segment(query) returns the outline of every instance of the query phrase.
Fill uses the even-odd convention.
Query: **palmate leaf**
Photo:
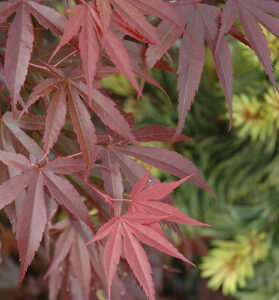
[[[183,178],[192,174],[197,174],[193,177],[189,178],[189,182],[207,190],[214,197],[216,197],[208,186],[200,173],[194,165],[187,159],[175,152],[162,148],[143,146],[132,146],[128,144],[128,142],[119,136],[115,136],[110,138],[111,141],[105,146],[99,146],[99,155],[98,157],[102,159],[102,163],[108,165],[117,172],[109,172],[103,171],[105,175],[103,179],[105,186],[109,188],[109,191],[117,191],[118,199],[123,190],[123,178],[121,181],[118,164],[122,172],[127,178],[130,185],[134,185],[145,173],[145,169],[128,156],[131,156],[159,169],[163,170],[178,177]],[[137,142],[145,141],[159,141],[170,142],[175,132],[175,128],[170,128],[157,125],[151,125],[134,130],[134,135]],[[176,140],[182,140],[187,139],[186,135],[180,135]],[[155,178],[151,180],[154,182]],[[118,186],[116,187],[116,182]]]
[[[8,31],[8,37],[6,46],[5,63],[4,65],[5,77],[12,100],[13,111],[15,112],[17,102],[21,99],[20,94],[20,90],[25,80],[27,74],[28,66],[31,57],[33,46],[34,36],[33,27],[31,19],[32,14],[40,24],[44,27],[51,30],[56,34],[61,35],[63,31],[63,27],[65,23],[65,18],[52,8],[42,5],[30,0],[25,1],[17,0],[11,0],[9,1],[4,1],[0,7],[0,19],[2,23],[11,15],[16,11],[16,14]]]
[[[57,241],[53,260],[47,273],[46,272],[45,278],[50,275],[49,285],[50,291],[50,299],[56,300],[60,289],[67,284],[65,283],[66,276],[60,279],[61,274],[61,270],[67,269],[66,265],[71,266],[71,276],[74,276],[77,280],[79,287],[81,291],[80,299],[89,299],[90,288],[91,274],[91,269],[90,256],[89,249],[85,245],[84,237],[82,237],[81,233],[77,230],[70,224],[66,224],[68,225],[60,235]]]
[[[103,46],[111,58],[114,64],[124,73],[134,86],[138,86],[135,79],[127,52],[117,36],[107,27],[105,32],[106,36],[102,36],[102,28],[99,16],[93,3],[77,5],[70,11],[75,13],[67,22],[63,36],[59,44],[49,60],[51,60],[61,47],[68,43],[78,32],[82,24],[81,31],[79,35],[79,45],[83,68],[85,76],[87,82],[89,103],[91,100],[91,92],[93,88],[93,81],[96,70],[96,66],[100,55],[99,42],[98,40],[101,38]],[[115,46],[120,50],[116,52],[113,50]]]
[[[228,104],[230,115],[230,120],[229,129],[231,128],[232,122],[232,90],[233,74],[231,54],[226,40],[223,40],[218,55],[215,55],[215,47],[218,31],[218,18],[221,12],[219,8],[206,4],[197,3],[193,4],[185,4],[186,14],[184,17],[186,22],[186,27],[194,39],[194,45],[188,42],[188,40],[184,38],[182,40],[182,49],[185,49],[179,53],[178,82],[179,98],[178,103],[179,120],[176,135],[180,133],[183,128],[185,119],[199,85],[204,63],[204,55],[205,51],[203,41],[205,38],[213,55],[213,57],[216,67],[217,74],[225,95],[226,100]]]
[[[95,129],[93,124],[89,113],[87,109],[83,104],[78,93],[73,89],[71,85],[68,85],[68,103],[72,121],[83,155],[84,160],[87,166],[86,173],[86,177],[88,177],[90,169],[93,165],[95,161],[96,157],[96,146],[97,138],[95,133]]]
[[[57,90],[55,94],[53,95],[52,99],[48,108],[47,114],[45,122],[47,126],[45,127],[44,138],[43,137],[44,149],[45,153],[49,153],[49,152],[55,143],[62,128],[65,123],[66,117],[67,106],[66,103],[66,94],[65,89],[63,86],[62,88]]]
[[[233,74],[231,54],[227,43],[225,39],[222,40],[222,45],[218,54],[214,51],[218,33],[219,19],[221,11],[218,7],[186,0],[178,4],[173,8],[181,18],[181,22],[192,37],[193,41],[189,40],[185,35],[182,37],[178,65],[178,89],[179,93],[178,104],[178,108],[179,118],[178,125],[174,139],[180,134],[184,126],[185,119],[193,101],[200,82],[204,64],[205,51],[204,40],[206,40],[212,53],[216,68],[217,74],[228,104],[230,115],[230,120],[229,129],[231,128],[232,122],[232,90]],[[158,33],[160,36],[163,44],[168,50],[182,33],[176,26],[169,27],[166,22],[162,22],[158,27]],[[147,50],[146,59],[149,68],[153,67],[157,61],[162,55],[161,50],[153,46]],[[238,37],[242,42],[246,42],[242,34],[233,27],[234,30],[229,29],[231,34]]]
[[[47,187],[51,195],[59,204],[63,206],[79,219],[91,226],[91,221],[86,207],[80,198],[79,194],[67,180],[54,174],[54,172],[65,174],[84,170],[84,163],[68,158],[59,158],[56,165],[55,159],[48,164],[48,162],[41,166],[33,162],[26,159],[23,155],[14,153],[7,152],[0,150],[0,160],[5,164],[21,172],[19,175],[12,177],[0,185],[0,209],[8,205],[29,187],[21,204],[18,219],[16,233],[21,263],[21,274],[20,279],[23,279],[28,266],[31,262],[40,244],[47,220],[47,216],[44,195],[44,185]],[[61,172],[61,164],[67,169]]]
[[[140,245],[137,239],[149,246],[153,247],[162,252],[180,259],[186,262],[190,263],[166,238],[161,228],[157,222],[164,219],[169,221],[192,225],[208,226],[208,225],[192,219],[182,213],[177,214],[178,210],[173,206],[155,201],[147,201],[151,199],[161,199],[167,196],[172,190],[191,177],[184,178],[176,182],[158,184],[152,185],[144,189],[149,177],[150,173],[149,171],[143,178],[134,185],[131,195],[130,205],[127,213],[110,220],[101,227],[93,238],[88,243],[88,244],[102,239],[109,235],[104,250],[104,262],[109,298],[110,300],[110,291],[113,278],[120,260],[120,256],[122,251],[122,237],[124,244],[124,251],[127,261],[145,292],[149,299],[155,299],[155,293],[151,273],[151,268],[146,255],[143,249]],[[143,203],[150,203],[154,204],[155,208],[149,210],[148,206],[139,206]]]
[[[83,299],[85,300],[97,298],[96,294],[98,294],[97,289],[92,289],[91,286],[93,280],[98,286],[105,286],[105,276],[98,247],[98,248],[94,245],[86,246],[86,242],[92,235],[91,230],[82,222],[69,220],[67,219],[52,225],[49,229],[49,236],[54,232],[61,231],[57,240],[54,255],[49,268],[44,278],[49,277],[49,296],[50,300],[56,300],[58,297],[60,292],[63,299],[69,297],[72,299]],[[114,282],[114,287],[116,288],[117,292],[113,291],[113,299],[121,300],[120,295],[117,295],[118,290],[117,285],[120,285],[122,290],[124,290],[120,283],[119,278],[115,277]],[[67,297],[65,295],[65,291],[67,291]],[[75,283],[72,282],[74,278]]]
[[[135,79],[135,75],[132,68],[132,63],[123,43],[117,35],[112,30],[114,24],[118,30],[141,41],[144,41],[157,46],[170,58],[152,26],[146,19],[142,12],[154,15],[173,24],[181,29],[187,35],[184,29],[180,24],[176,15],[168,4],[161,0],[145,1],[107,0],[105,1],[98,1],[95,3],[84,3],[76,6],[69,11],[74,13],[67,22],[63,36],[59,44],[49,60],[51,60],[58,51],[76,35],[81,27],[79,35],[79,45],[83,68],[87,84],[89,103],[91,100],[91,92],[93,89],[93,81],[96,71],[96,67],[100,54],[99,42],[101,44],[115,66],[128,78],[141,95],[141,92]],[[111,5],[113,6],[115,12],[112,12]]]
[[[216,47],[216,54],[218,55],[221,50],[221,43],[225,40],[224,36],[231,28],[237,15],[238,14],[244,32],[248,39],[251,46],[265,70],[276,90],[279,92],[279,89],[273,74],[272,62],[270,56],[270,51],[265,36],[257,22],[261,23],[265,27],[274,35],[279,38],[279,19],[271,16],[272,15],[279,16],[279,4],[274,1],[266,1],[242,0],[238,1],[232,0],[227,1],[222,14],[220,32],[218,36]]]
[[[61,130],[65,122],[66,108],[66,97],[68,101],[68,105],[73,125],[86,165],[86,177],[88,176],[90,169],[93,165],[96,159],[96,149],[97,138],[95,132],[95,128],[88,110],[86,106],[82,103],[81,97],[89,103],[87,86],[83,83],[67,77],[60,69],[47,65],[52,73],[56,74],[57,78],[48,78],[39,83],[33,90],[24,108],[21,112],[19,118],[21,118],[31,105],[35,103],[39,98],[46,95],[54,89],[57,89],[50,102],[48,107],[43,142],[46,155],[57,140]],[[103,122],[107,126],[130,141],[135,142],[132,132],[127,122],[117,109],[113,101],[95,89],[92,90],[91,106],[94,111]]]

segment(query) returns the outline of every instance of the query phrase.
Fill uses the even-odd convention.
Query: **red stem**
[[[79,51],[75,50],[74,51],[65,57],[54,65],[54,67],[57,67],[66,60],[78,52]]]
[[[84,183],[85,184],[88,186],[104,198],[110,205],[114,210],[119,218],[119,216],[120,216],[118,211],[112,202],[112,199],[108,196],[103,193],[94,186],[85,180],[82,176],[77,173],[74,173],[77,177],[81,179]]]
[[[48,68],[47,68],[43,66],[31,63],[29,63],[29,66],[35,67],[35,68],[47,71],[49,71]]]

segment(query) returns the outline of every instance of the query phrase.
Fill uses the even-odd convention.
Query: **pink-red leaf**
[[[94,163],[96,159],[96,146],[97,138],[95,133],[95,129],[91,120],[90,114],[87,109],[82,102],[79,96],[73,88],[69,84],[68,89],[68,103],[72,121],[73,123],[74,130],[77,136],[86,165],[86,177],[90,176],[89,175],[90,169]]]
[[[53,197],[58,203],[66,208],[75,216],[80,220],[90,225],[91,223],[90,217],[89,217],[87,208],[80,198],[80,196],[71,184],[65,179],[61,177],[55,175],[49,171],[44,171],[44,182]]]
[[[141,92],[135,79],[133,70],[131,64],[130,59],[126,50],[119,38],[110,30],[108,30],[106,36],[105,38],[104,36],[103,46],[110,57],[112,61],[116,66],[127,78],[130,81],[140,94],[141,94]],[[117,51],[114,50],[117,49]]]
[[[193,265],[189,260],[188,260],[180,253],[177,250],[163,235],[159,233],[150,226],[137,223],[129,222],[129,226],[133,229],[133,233],[135,234],[140,241],[148,245],[149,246],[153,247],[162,252],[182,260]]]
[[[72,228],[68,228],[63,232],[61,233],[57,241],[55,249],[54,257],[50,266],[47,272],[44,277],[44,279],[47,278],[50,273],[65,259],[71,248],[74,239],[75,233],[73,229]]]
[[[140,284],[143,288],[146,294],[150,300],[155,300],[155,292],[153,284],[152,275],[151,277],[152,271],[145,252],[128,227],[128,226],[123,224],[123,228],[124,248],[125,256],[129,265],[133,271],[136,277]]]
[[[27,112],[27,111],[31,105],[35,103],[39,98],[49,94],[54,88],[54,84],[58,81],[57,80],[56,78],[49,78],[42,81],[34,87],[33,91],[32,92],[29,96],[28,100],[24,108],[21,112],[19,116],[20,119],[24,113]]]
[[[59,157],[61,158],[57,158],[51,161],[48,161],[45,167],[44,168],[45,171],[50,171],[55,173],[64,174],[74,174],[72,173],[83,171],[85,167],[85,165],[83,161],[78,159],[74,159],[66,157]]]
[[[45,130],[43,140],[44,146],[44,150],[47,154],[50,151],[54,144],[57,140],[61,130],[65,122],[66,118],[66,113],[67,109],[66,102],[66,95],[65,91],[63,86],[63,88],[58,89],[52,98],[50,104],[48,108],[46,119]]]
[[[118,223],[113,229],[106,243],[104,250],[104,265],[107,285],[108,295],[109,300],[111,295],[111,290],[112,280],[116,271],[116,268],[119,263],[122,250],[122,243],[121,239],[122,233],[122,228],[121,223]]]
[[[202,19],[198,10],[194,6],[189,13],[193,15],[189,20],[187,24],[187,29],[193,37],[194,41],[194,45],[190,40],[183,36],[181,43],[181,50],[179,54],[178,75],[179,73],[178,82],[179,97],[178,100],[178,109],[179,119],[175,137],[177,137],[182,131],[187,113],[189,110],[194,99],[195,94],[199,86],[201,75],[203,69],[205,52],[203,31],[204,31]]]
[[[99,44],[97,36],[95,32],[94,26],[94,22],[89,9],[87,9],[83,20],[83,25],[79,37],[79,44],[80,52],[82,60],[82,66],[87,83],[88,91],[88,98],[89,106],[91,106],[91,98],[93,86],[93,81],[96,70],[97,63],[99,58]]]
[[[21,154],[13,153],[0,150],[0,160],[5,164],[17,170],[22,171],[26,170],[26,169],[34,167],[31,163],[26,157]]]
[[[92,108],[105,125],[122,136],[126,138],[131,142],[135,142],[135,139],[129,126],[124,117],[120,114],[119,110],[115,107],[115,103],[109,98],[104,95],[95,89],[93,89],[92,94],[92,100],[91,104]],[[73,80],[72,84],[81,95],[86,99],[87,91],[86,86],[82,83],[74,81]]]
[[[27,7],[29,11],[44,28],[48,29],[55,34],[60,36],[63,34],[63,30],[66,22],[66,18],[55,10],[50,7],[29,0],[28,2],[27,0]]]
[[[130,197],[134,200],[140,199],[141,201],[150,200],[150,199],[155,200],[159,200],[163,198],[169,194],[176,188],[180,185],[187,180],[188,180],[194,175],[190,175],[175,182],[165,183],[167,182],[155,184],[148,187],[142,191],[140,191],[133,197],[135,198]]]
[[[6,80],[12,101],[13,110],[15,113],[16,105],[20,98],[20,90],[25,80],[27,74],[28,64],[30,60],[33,46],[34,36],[32,23],[30,15],[26,9],[26,5],[24,2],[18,7],[16,15],[10,27],[8,32],[8,36],[6,48],[5,61],[4,67]]]
[[[38,249],[41,241],[47,220],[47,215],[44,196],[43,185],[43,179],[41,174],[37,173],[32,179],[25,197],[22,202],[19,216],[17,226],[16,236],[18,245],[21,264],[21,273],[20,280],[22,280],[29,265],[32,261],[34,257],[35,253]]]
[[[176,176],[181,178],[186,177],[192,174],[197,174],[188,180],[190,182],[196,185],[209,191],[214,198],[215,196],[202,177],[200,173],[197,169],[190,161],[179,154],[173,151],[168,150],[163,148],[159,148],[143,146],[114,146],[113,148],[121,153],[133,156],[138,159],[142,160],[142,161],[155,167],[163,170]]]
[[[137,129],[133,132],[135,137],[138,142],[150,142],[154,141],[169,142],[172,140],[176,130],[175,128],[167,127],[160,125],[155,125],[157,124],[153,125],[148,125]],[[192,139],[183,134],[181,134],[174,140],[177,141],[191,140]]]
[[[140,195],[142,191],[146,185],[149,177],[150,175],[150,170],[147,172],[146,172],[145,176],[144,176],[138,181],[136,183],[133,187],[132,191],[131,192],[131,199],[136,199],[137,196]]]
[[[25,174],[21,174],[11,177],[11,178],[0,185],[0,209],[11,203],[11,202],[17,198],[30,183],[34,174],[33,170],[32,170],[24,173]]]
[[[89,253],[84,241],[79,234],[76,234],[74,242],[73,242],[70,256],[74,274],[78,281],[82,290],[83,298],[85,300],[89,299],[90,290],[91,272],[90,258]]]

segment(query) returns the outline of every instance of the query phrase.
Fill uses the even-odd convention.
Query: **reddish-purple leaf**
[[[159,148],[143,146],[142,147],[136,146],[115,146],[112,148],[119,152],[124,154],[133,156],[138,159],[159,169],[161,169],[176,176],[181,178],[186,177],[192,174],[197,174],[188,181],[196,185],[209,191],[212,196],[215,197],[214,193],[210,189],[195,166],[189,160],[185,158],[181,155],[173,151],[168,150],[163,148]]]
[[[166,53],[170,59],[171,60],[160,40],[156,33],[156,32],[152,25],[148,22],[144,16],[135,6],[124,0],[114,0],[114,6],[117,11],[124,20],[128,23],[131,28],[139,32],[143,36],[148,39],[149,43],[154,44],[158,47],[164,52],[162,53]]]
[[[106,35],[106,33],[110,25],[111,16],[112,12],[109,0],[96,0],[96,2],[97,8],[100,14],[100,18],[103,26],[103,34]]]
[[[84,12],[85,8],[84,5],[77,5],[71,10],[75,12],[67,22],[65,26],[63,35],[61,40],[55,50],[52,54],[49,60],[50,62],[52,59],[60,49],[70,41],[78,32],[81,24],[84,17]]]
[[[43,140],[45,153],[49,153],[49,152],[57,140],[61,130],[65,122],[66,118],[66,113],[67,109],[66,102],[66,95],[64,87],[58,89],[52,98],[50,104],[48,108],[46,119],[45,130]]]
[[[85,166],[84,162],[82,160],[69,158],[67,157],[61,157],[55,159],[51,161],[48,161],[44,168],[45,171],[50,171],[55,173],[64,174],[71,174],[82,171],[84,170]]]
[[[62,36],[66,21],[66,18],[55,10],[50,7],[29,0],[28,2],[27,0],[27,7],[29,11],[44,28],[48,29],[52,32],[57,35]]]
[[[33,29],[32,23],[30,15],[27,10],[26,5],[23,1],[17,9],[17,13],[9,29],[7,43],[6,47],[5,62],[4,67],[6,80],[12,100],[13,111],[15,112],[17,103],[20,97],[20,90],[25,80],[27,74],[28,64],[30,60],[32,51],[34,38]]]
[[[141,191],[138,191],[136,195],[135,194],[133,198],[131,195],[132,200],[136,200],[140,199],[141,201],[150,200],[159,200],[163,198],[169,194],[176,188],[184,182],[190,179],[193,175],[190,175],[186,177],[179,180],[175,182],[166,183],[166,182],[152,185]]]
[[[169,142],[172,140],[176,130],[175,128],[167,127],[160,125],[158,125],[154,124],[156,125],[148,125],[137,129],[133,132],[135,137],[138,142],[150,142],[154,141]],[[192,139],[183,134],[181,134],[181,135],[177,137],[175,141],[177,141],[192,140]]]
[[[262,30],[253,17],[246,8],[241,8],[239,11],[239,17],[243,28],[246,35],[247,36],[252,48],[255,52],[259,60],[262,64],[266,72],[277,91],[279,92],[279,89],[273,74],[272,62],[270,56],[270,49],[268,48],[268,44],[265,36],[262,31]]]
[[[19,116],[20,119],[26,111],[27,113],[27,111],[31,105],[33,105],[39,98],[49,94],[55,87],[54,85],[57,81],[57,79],[55,78],[49,78],[42,81],[38,84],[35,87],[32,92],[29,96],[28,100],[24,108],[21,112]]]
[[[68,103],[72,121],[75,133],[77,134],[77,138],[79,142],[86,166],[86,177],[90,176],[89,175],[90,169],[94,163],[96,159],[96,146],[97,138],[95,133],[95,129],[91,120],[90,115],[86,107],[85,107],[76,91],[75,91],[70,84],[68,87]]]
[[[124,117],[120,114],[119,110],[115,107],[115,103],[110,99],[95,89],[93,89],[92,94],[92,100],[91,104],[92,108],[105,125],[127,139],[131,142],[135,142],[135,139],[129,125],[126,121]],[[77,92],[79,92],[86,100],[87,91],[86,86],[79,82],[73,81],[72,84],[75,88]]]
[[[210,225],[203,223],[191,218],[185,214],[181,212],[176,208],[175,207],[168,204],[162,202],[148,201],[136,201],[134,205],[139,206],[150,212],[151,213],[149,214],[162,216],[164,214],[169,214],[169,217],[167,217],[163,218],[167,221],[171,222],[175,222],[181,224],[189,225],[194,226],[210,226]]]
[[[133,187],[132,191],[131,192],[131,199],[135,199],[139,194],[141,194],[142,191],[146,185],[151,172],[150,170],[147,172],[146,172],[145,176],[144,176],[138,181],[136,183]]]
[[[26,114],[22,114],[24,115],[17,121],[19,126],[21,129],[30,130],[40,130],[45,128],[45,116],[30,114]]]
[[[63,232],[61,233],[56,243],[54,257],[50,266],[47,272],[44,277],[45,280],[51,272],[65,259],[70,250],[75,236],[75,232],[72,228],[68,228]]]
[[[238,12],[241,24],[245,34],[247,37],[251,47],[255,52],[259,60],[262,64],[266,72],[277,91],[279,91],[279,89],[273,74],[272,63],[270,57],[270,51],[265,36],[256,21],[258,21],[276,36],[279,37],[279,20],[267,14],[267,13],[271,14],[278,15],[278,4],[274,1],[265,1],[261,0],[257,1],[251,0],[243,0],[239,1],[233,0],[226,1],[226,3],[222,13],[221,25],[215,52],[219,55],[222,41],[224,41],[224,35],[229,32],[233,25]]]
[[[146,294],[150,300],[155,300],[155,292],[153,284],[152,275],[151,277],[152,271],[145,252],[128,227],[128,226],[123,224],[123,228],[124,248],[125,256],[129,265],[133,271],[140,284],[143,288]]]
[[[121,223],[118,223],[113,229],[106,243],[104,250],[104,266],[105,270],[106,278],[108,293],[108,298],[110,299],[111,294],[111,290],[112,280],[116,271],[116,268],[119,263],[122,250],[122,243],[121,239],[122,233],[122,227]]]
[[[107,150],[109,151],[102,151],[101,155],[102,157],[102,165],[108,168],[108,170],[104,169],[102,171],[103,178],[104,180],[104,184],[106,192],[110,197],[115,198],[122,198],[123,196],[123,189],[122,178],[117,162],[111,157],[111,153],[109,149]]]
[[[194,44],[187,38],[184,35],[181,42],[181,49],[184,49],[179,52],[178,75],[179,73],[178,82],[179,97],[178,100],[178,109],[179,119],[175,136],[176,137],[180,134],[184,126],[185,119],[188,112],[194,99],[195,94],[199,86],[201,75],[203,69],[205,52],[204,42],[204,38],[203,34],[204,30],[202,19],[202,17],[197,9],[194,7],[188,12],[191,16],[187,24],[187,29],[193,37],[194,41]]]
[[[44,171],[44,182],[49,190],[54,199],[61,205],[68,209],[70,212],[80,220],[90,225],[91,223],[90,217],[89,217],[87,208],[80,198],[80,196],[71,184],[65,179],[61,177],[55,175],[49,171]]]
[[[218,52],[221,40],[224,38],[225,34],[229,32],[235,21],[236,16],[238,11],[237,3],[233,0],[228,0],[222,12],[221,25],[216,43],[216,48],[215,50],[217,54]]]
[[[130,81],[140,94],[141,94],[141,92],[139,88],[135,78],[134,75],[128,54],[125,48],[116,34],[115,34],[110,30],[108,30],[106,36],[105,38],[104,36],[103,46],[110,57],[112,61],[116,66],[127,78]],[[114,50],[117,49],[117,51]]]
[[[180,253],[177,250],[162,234],[160,234],[150,226],[137,223],[129,222],[129,226],[133,229],[133,233],[135,234],[140,241],[146,244],[151,247],[153,247],[162,252],[182,260],[193,265],[193,263],[192,263],[188,260]]]
[[[29,156],[30,154],[34,157],[38,159],[43,155],[43,151],[42,150],[35,141],[26,134],[20,127],[20,123],[13,119],[12,114],[11,112],[6,112],[4,116],[3,117],[3,125],[5,125],[5,133],[10,135],[14,145],[15,147],[16,145],[16,149],[20,148],[22,152],[27,154]]]
[[[10,15],[14,13],[19,5],[20,5],[20,2],[17,0],[10,0],[6,1],[2,1],[0,4],[0,23],[6,22],[5,21],[6,19],[10,17]]]
[[[143,11],[150,15],[153,15],[158,17],[168,22],[177,26],[182,32],[186,33],[186,32],[183,27],[183,25],[181,26],[179,15],[172,9],[168,3],[161,0],[140,0],[136,1],[132,0],[126,0],[128,1]],[[116,1],[118,0],[114,0],[112,1]],[[188,38],[190,37],[189,35]]]
[[[88,98],[89,106],[91,106],[91,98],[93,86],[93,81],[96,70],[97,63],[99,58],[99,44],[97,36],[95,32],[94,26],[94,22],[91,14],[91,10],[87,9],[84,14],[83,21],[84,22],[79,36],[79,44],[80,52],[82,60],[82,66],[87,83],[88,91]]]
[[[26,271],[29,265],[32,261],[34,257],[35,253],[38,249],[43,236],[43,234],[47,220],[47,215],[44,196],[43,185],[43,180],[42,176],[39,171],[32,179],[25,197],[22,202],[19,216],[17,226],[16,236],[19,249],[20,258],[21,264],[21,273],[20,280],[23,280]]]
[[[21,174],[11,177],[11,178],[0,185],[0,209],[1,209],[10,203],[17,198],[30,183],[34,174],[33,169],[32,171],[28,171],[23,174]]]
[[[23,171],[27,169],[35,167],[31,164],[31,163],[26,157],[21,154],[11,153],[13,152],[7,152],[0,150],[0,160],[5,164],[12,167],[13,168],[20,171]]]
[[[70,257],[73,268],[73,271],[80,285],[82,291],[83,297],[84,300],[85,300],[89,299],[90,289],[91,273],[90,258],[89,253],[84,241],[79,234],[76,234],[74,241],[72,245]]]
[[[117,218],[113,218],[111,219],[100,227],[98,231],[91,240],[87,242],[87,246],[88,245],[94,242],[102,239],[107,236],[107,235],[111,233],[111,232],[117,224]]]

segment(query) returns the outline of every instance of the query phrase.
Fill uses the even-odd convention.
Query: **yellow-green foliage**
[[[234,109],[234,119],[233,126],[238,129],[238,134],[245,137],[250,136],[253,142],[257,140],[264,141],[268,137],[272,135],[273,128],[274,122],[277,121],[272,113],[272,117],[267,110],[269,108],[269,104],[258,100],[256,96],[250,96],[250,97],[245,94],[240,94],[242,95],[234,97]]]
[[[208,287],[214,290],[219,289],[222,285],[222,292],[226,295],[230,294],[232,295],[236,293],[238,287],[243,288],[246,284],[246,279],[254,276],[254,264],[261,260],[264,260],[268,254],[269,250],[269,245],[266,240],[266,234],[264,233],[256,234],[255,232],[246,236],[240,235],[235,238],[235,240],[220,240],[214,241],[214,248],[210,251],[208,255],[204,257],[200,266],[202,273],[202,277],[210,278],[208,283]]]

